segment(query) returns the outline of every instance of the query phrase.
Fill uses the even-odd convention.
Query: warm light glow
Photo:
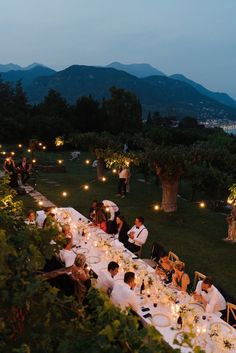
[[[231,205],[232,203],[233,205],[233,199],[228,198],[227,201],[227,203]]]
[[[32,163],[36,163],[36,159],[34,159],[33,158]]]
[[[156,211],[160,210],[160,206],[156,204],[155,206],[154,204],[154,210]]]
[[[62,137],[58,136],[57,138],[56,136],[55,143],[55,144],[57,147],[65,145],[64,144],[64,139]]]
[[[31,149],[27,149],[27,152],[31,153]]]
[[[6,155],[6,152],[4,151],[1,153],[4,155]]]
[[[62,191],[62,196],[65,197],[69,194],[68,193],[64,191],[63,193]]]
[[[22,144],[18,144],[18,147],[21,148],[22,148]]]
[[[205,208],[205,203],[204,202],[200,202],[200,204],[199,204],[201,208]]]
[[[43,206],[43,201],[39,201],[38,204],[39,206]]]
[[[43,150],[46,150],[46,146],[43,146]]]
[[[109,207],[107,207],[105,208],[106,212],[109,212],[110,211]]]
[[[14,154],[15,156],[15,152],[11,152],[12,157]]]
[[[11,159],[7,158],[6,157],[6,161],[9,161]]]
[[[39,146],[42,146],[42,144],[43,143],[39,142]]]
[[[63,162],[63,160],[58,160],[58,162],[57,160],[58,164],[62,164]]]
[[[102,177],[101,179],[104,183],[106,181],[106,177]]]
[[[89,189],[89,185],[84,185],[84,190],[88,190]]]
[[[113,169],[112,172],[115,173],[118,171],[115,169]]]
[[[86,164],[90,164],[90,160],[88,159],[86,160],[85,161]]]

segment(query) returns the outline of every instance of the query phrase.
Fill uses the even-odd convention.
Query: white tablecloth
[[[140,310],[139,314],[145,324],[150,325],[154,325],[158,331],[162,334],[165,340],[175,349],[180,347],[172,343],[177,332],[176,327],[176,323],[177,313],[174,318],[173,310],[174,302],[166,301],[166,296],[162,297],[161,292],[167,290],[163,286],[160,279],[155,273],[154,269],[147,265],[140,259],[134,259],[134,254],[125,249],[122,243],[110,235],[95,227],[90,227],[88,219],[73,208],[66,208],[54,209],[60,222],[70,224],[77,253],[83,252],[86,256],[88,265],[98,274],[103,269],[107,269],[107,266],[110,261],[116,261],[116,257],[121,255],[124,260],[117,276],[115,277],[117,281],[123,281],[124,272],[128,270],[134,270],[130,266],[136,267],[136,276],[139,281],[139,285],[136,290],[137,297],[140,302]],[[227,350],[228,353],[236,352],[236,331],[232,327],[228,325],[215,314],[208,316],[204,313],[203,308],[199,307],[199,321],[197,324],[200,328],[204,327],[207,332],[201,332],[199,336],[199,341],[203,346],[207,353],[216,353],[217,351],[214,347],[209,335],[210,329],[214,323],[218,323],[222,330],[227,335],[230,330],[235,338],[235,349]],[[139,291],[142,278],[149,277],[155,279],[155,285],[160,286],[159,291],[159,299],[155,294],[155,288],[150,287],[151,296],[148,296],[147,289],[145,295],[140,295]],[[193,299],[187,295],[183,296],[173,288],[168,288],[168,293],[170,292],[178,298],[181,304],[189,305],[189,301]],[[165,315],[164,320],[169,318],[169,326],[165,326],[155,325],[154,318],[157,313]],[[140,311],[143,307],[151,309],[148,312],[152,314],[152,318],[144,318],[145,312]],[[191,351],[189,347],[181,347],[181,352],[186,353]],[[85,230],[86,235],[81,237],[81,229]],[[192,306],[198,307],[197,302]],[[219,352],[223,353],[223,350],[219,350]],[[205,320],[203,316],[207,316]],[[128,264],[126,269],[126,262]]]

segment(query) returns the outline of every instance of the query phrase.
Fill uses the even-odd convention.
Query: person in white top
[[[119,265],[117,262],[111,261],[108,265],[107,269],[100,270],[98,276],[97,283],[97,287],[103,289],[104,291],[109,293],[113,288],[115,281],[114,277],[116,276],[119,270]]]
[[[122,195],[121,196],[123,199],[126,195],[126,186],[128,179],[129,175],[128,173],[127,166],[124,165],[119,172],[119,176],[118,191],[118,195]]]
[[[226,308],[226,302],[224,298],[217,288],[213,285],[213,282],[211,276],[207,277],[202,281],[199,281],[196,287],[196,289],[194,295],[193,295],[195,300],[200,302],[204,305],[206,313],[212,313],[221,312],[225,310]]]
[[[102,202],[104,206],[106,212],[110,214],[109,215],[108,220],[114,221],[112,220],[114,220],[116,215],[119,211],[119,207],[112,201],[108,200],[103,200]]]
[[[134,312],[139,313],[140,309],[140,306],[136,295],[134,291],[132,290],[134,289],[136,285],[135,280],[135,274],[132,272],[126,272],[124,276],[124,283],[115,283],[114,287],[111,294],[111,300],[114,305],[118,306],[122,310],[126,310],[127,308],[131,308]]]
[[[60,250],[59,255],[60,260],[64,263],[65,263],[65,267],[69,267],[73,265],[76,257],[77,256],[76,252],[74,252],[72,248],[73,246],[73,239],[72,234],[71,236],[67,236],[65,237],[66,241],[66,245],[65,245],[64,249]]]
[[[148,235],[148,231],[146,227],[144,225],[144,218],[140,216],[135,218],[135,224],[127,233],[129,238],[126,247],[132,252],[138,252],[140,249],[145,243],[147,239]]]

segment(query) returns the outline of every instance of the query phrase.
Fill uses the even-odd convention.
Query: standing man
[[[128,180],[129,175],[128,172],[127,168],[124,164],[120,170],[119,172],[119,176],[118,191],[118,195],[122,195],[121,196],[123,199],[126,195],[126,187]]]
[[[127,247],[131,252],[138,252],[145,243],[147,239],[148,235],[148,231],[146,227],[144,225],[144,218],[140,216],[135,218],[135,224],[128,232],[128,237],[129,237],[126,248]]]

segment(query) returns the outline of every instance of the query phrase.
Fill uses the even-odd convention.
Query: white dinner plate
[[[89,253],[89,250],[86,248],[80,247],[82,248],[76,248],[77,255],[78,254],[80,254],[81,253],[85,255]]]
[[[161,327],[167,327],[171,325],[171,321],[169,317],[165,314],[161,313],[157,313],[153,315],[152,322],[154,326]]]
[[[90,264],[96,264],[100,262],[101,260],[101,258],[97,256],[90,256],[88,257],[87,258],[87,262]]]
[[[229,334],[227,333],[231,333],[233,332],[233,328],[225,322],[215,322],[211,324],[210,329],[213,329],[222,328],[222,330],[223,332]]]
[[[194,310],[198,315],[202,315],[205,311],[203,306],[199,303],[190,303],[189,306],[190,308],[194,309]]]

